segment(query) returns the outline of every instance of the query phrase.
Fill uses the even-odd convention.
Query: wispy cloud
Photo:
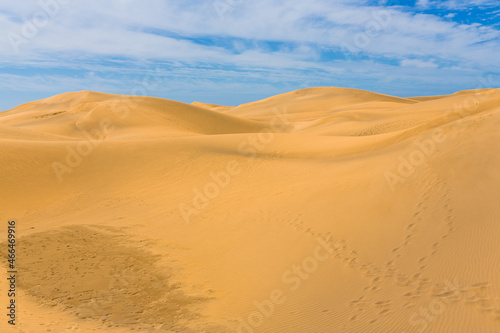
[[[437,64],[431,61],[424,61],[417,59],[405,59],[401,61],[401,65],[405,67],[427,68],[437,68],[438,66]]]
[[[476,7],[498,7],[498,1],[494,0],[455,0],[435,1],[435,0],[431,2],[436,6],[444,7],[450,9],[462,9]]]

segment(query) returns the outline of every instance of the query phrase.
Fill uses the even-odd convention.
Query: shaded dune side
[[[4,113],[0,114],[0,125],[9,126],[59,136],[63,139],[70,137],[77,139],[86,138],[81,131],[89,131],[98,130],[104,126],[102,120],[112,127],[114,136],[122,138],[129,136],[136,137],[180,136],[257,132],[263,128],[262,124],[255,121],[242,119],[203,108],[174,101],[157,98],[134,96],[125,96],[86,92],[79,92],[60,95],[44,100],[23,105]]]
[[[221,105],[213,104],[198,102],[192,102],[191,105],[207,109],[220,112],[229,112],[235,108],[236,107],[230,106]]]

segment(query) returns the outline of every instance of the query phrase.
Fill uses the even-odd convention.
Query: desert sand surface
[[[360,90],[324,87],[301,90],[234,107],[201,103],[186,104],[159,98],[115,95],[85,91],[64,94],[22,105],[0,113],[0,181],[2,276],[0,286],[1,332],[240,332],[244,333],[423,332],[500,332],[500,89],[469,90],[446,96],[400,98]],[[7,225],[15,219],[17,244],[16,326],[8,324]]]

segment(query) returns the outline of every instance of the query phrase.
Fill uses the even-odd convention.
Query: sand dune
[[[234,107],[200,103],[187,104],[158,98],[114,95],[85,91],[65,94],[25,104],[0,114],[0,198],[3,223],[1,239],[2,253],[7,254],[7,220],[16,220],[18,246],[17,326],[8,325],[3,313],[1,332],[278,332],[295,333],[376,332],[500,332],[500,131],[500,89],[466,91],[446,96],[400,98],[352,89],[323,87],[301,90]],[[6,314],[8,281],[2,277],[0,300]]]

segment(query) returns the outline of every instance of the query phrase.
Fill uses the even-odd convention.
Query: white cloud
[[[220,47],[208,45],[200,45],[189,40],[179,40],[178,35],[193,38],[212,36],[283,42],[317,44],[323,47],[336,48],[347,45],[355,46],[355,40],[361,35],[369,35],[368,44],[361,50],[378,56],[401,57],[418,56],[422,54],[456,61],[473,62],[484,61],[483,57],[475,58],[478,49],[500,51],[498,43],[491,40],[500,37],[499,30],[477,26],[458,25],[431,15],[414,15],[394,9],[386,10],[390,17],[386,27],[380,24],[380,8],[365,6],[359,2],[312,0],[308,2],[301,1],[257,0],[251,2],[235,1],[222,22],[211,2],[197,1],[186,2],[150,0],[147,6],[139,1],[125,1],[111,0],[104,2],[89,0],[84,3],[74,1],[64,6],[46,27],[40,29],[39,34],[20,47],[21,53],[16,56],[4,38],[0,57],[7,62],[42,58],[46,55],[75,53],[83,57],[93,55],[209,62],[234,63],[246,57],[239,57]],[[4,14],[0,20],[1,30],[20,34],[23,28],[23,22],[13,22]],[[7,10],[29,20],[25,5],[9,4]],[[293,66],[294,52],[275,53],[276,59],[282,57],[286,64]],[[169,32],[170,36],[151,35],[150,31]],[[252,51],[256,54],[270,54],[256,46]],[[310,51],[310,61],[316,60],[315,51]],[[308,60],[302,51],[297,60]],[[27,6],[36,12],[36,7]],[[371,37],[374,28],[375,36]]]
[[[430,0],[418,0],[416,4],[417,7],[424,8],[428,8],[430,4]]]
[[[437,68],[438,66],[437,64],[431,61],[424,61],[416,59],[405,59],[401,61],[401,66],[406,67],[426,68]]]
[[[494,7],[498,6],[498,0],[445,0],[443,1],[433,1],[433,5],[437,7],[452,9],[462,9],[474,7]]]
[[[42,10],[37,1],[4,1],[0,5],[0,68],[72,68],[96,72],[95,82],[101,82],[99,87],[120,87],[120,80],[101,81],[97,73],[124,73],[130,75],[144,71],[144,63],[175,63],[173,75],[186,74],[186,68],[193,68],[192,77],[199,75],[208,79],[222,79],[235,80],[243,75],[236,70],[244,71],[245,79],[256,73],[263,80],[304,82],[308,77],[300,71],[310,71],[311,82],[348,82],[354,76],[364,79],[398,78],[383,72],[398,69],[397,75],[406,75],[416,69],[425,69],[429,78],[444,73],[438,65],[459,68],[461,73],[470,70],[500,72],[500,66],[493,55],[500,54],[500,31],[495,28],[477,24],[461,25],[433,15],[415,14],[396,7],[369,6],[365,0],[278,0],[228,1],[232,6],[225,11],[221,20],[212,0],[150,0],[146,3],[138,0],[68,1],[35,36],[20,46],[20,52],[16,54],[6,38],[9,32],[21,35],[26,23],[33,20],[33,14]],[[445,6],[442,8],[458,8],[467,4],[486,5],[494,2],[485,0],[447,1],[419,0],[418,6]],[[68,88],[91,84],[93,80],[60,78]],[[366,58],[391,60],[401,65],[389,67],[374,60],[370,63],[364,62]],[[46,78],[35,77],[33,82],[43,82],[32,89],[42,89]],[[321,56],[328,51],[337,54],[327,61]],[[348,52],[339,54],[343,48],[360,52],[354,57]],[[177,83],[186,80],[188,76],[180,76]],[[214,45],[205,39],[212,39],[218,42]],[[268,42],[275,42],[272,48]]]

